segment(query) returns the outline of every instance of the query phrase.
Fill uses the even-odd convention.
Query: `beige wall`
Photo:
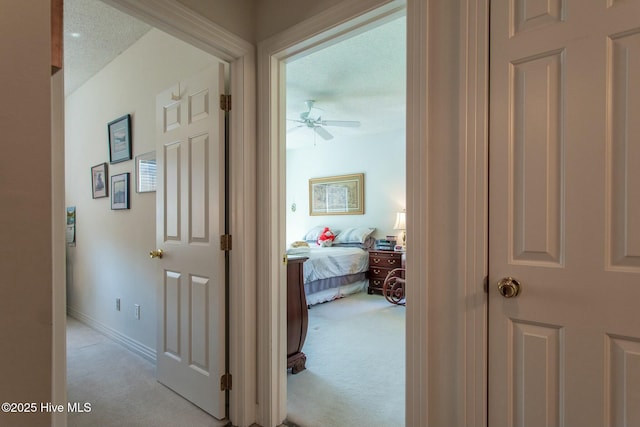
[[[255,3],[257,20],[256,21],[256,39],[258,42],[264,40],[313,16],[331,7],[344,2],[344,0],[314,0],[310,1],[292,0],[256,0]]]
[[[178,0],[183,5],[195,11],[229,31],[239,36],[248,42],[255,43],[256,38],[255,17],[255,0]]]
[[[182,4],[195,11],[219,25],[252,43],[256,43],[274,35],[333,6],[343,2],[345,0],[316,0],[312,1],[294,0],[177,0]]]
[[[177,0],[184,5],[226,29],[241,37],[245,40],[254,43],[264,40],[331,7],[344,2],[344,0],[316,0],[312,1],[294,0]]]
[[[52,367],[52,262],[51,179],[50,42],[50,7],[48,2],[3,1],[0,22],[3,35],[0,39],[1,77],[5,83],[3,108],[0,114],[1,144],[0,167],[0,223],[3,241],[0,250],[0,350],[0,402],[51,402]],[[0,411],[0,425],[40,426],[49,425],[50,415],[39,411],[32,414],[7,414]]]

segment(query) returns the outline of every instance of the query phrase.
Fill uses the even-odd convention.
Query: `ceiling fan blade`
[[[362,124],[358,121],[350,121],[330,120],[323,120],[322,122],[321,120],[321,125],[326,126],[351,127],[358,127]]]
[[[333,137],[328,131],[323,128],[319,126],[315,126],[317,127],[314,127],[315,132],[319,135],[324,139],[326,140],[330,140],[334,138]]]

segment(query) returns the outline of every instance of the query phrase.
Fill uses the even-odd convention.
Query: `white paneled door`
[[[640,182],[640,0],[492,0],[491,5],[490,105],[489,372],[489,426],[640,426]]]
[[[224,253],[220,247],[220,237],[224,232],[225,209],[224,180],[225,173],[224,138],[224,113],[218,104],[224,88],[224,65],[216,65],[158,95],[156,105],[157,121],[157,244],[162,253],[158,260],[160,266],[158,304],[157,377],[159,381],[217,418],[225,418],[225,392],[221,388],[221,378],[225,371],[225,270]]]

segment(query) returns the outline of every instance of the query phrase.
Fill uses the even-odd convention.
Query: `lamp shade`
[[[396,217],[396,221],[393,228],[399,230],[406,230],[406,213],[407,212],[403,211],[401,212],[397,212]]]

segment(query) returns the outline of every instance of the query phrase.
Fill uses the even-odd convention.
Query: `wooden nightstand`
[[[379,293],[377,294],[382,294],[382,287],[385,279],[391,270],[402,267],[402,258],[403,252],[376,250],[369,250],[369,264],[368,277],[369,279],[368,294]],[[401,276],[405,276],[402,272]]]

